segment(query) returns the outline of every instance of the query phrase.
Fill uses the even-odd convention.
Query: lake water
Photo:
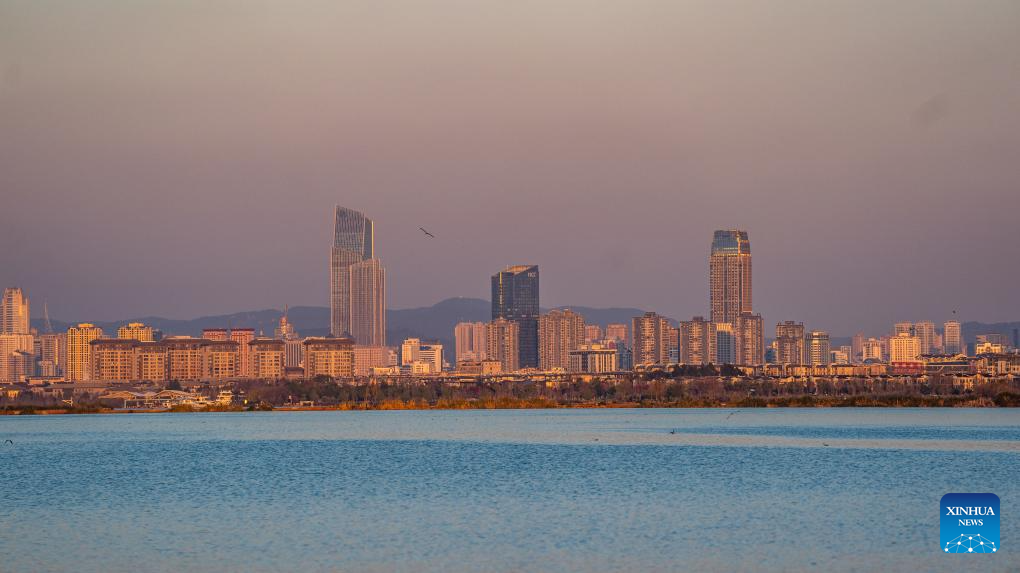
[[[49,416],[0,416],[0,448],[0,571],[350,571],[1018,571],[1020,562],[1020,410],[915,409],[588,410],[327,412]],[[939,548],[939,499],[947,492],[993,492],[1002,499],[1002,552],[986,555],[945,555]]]

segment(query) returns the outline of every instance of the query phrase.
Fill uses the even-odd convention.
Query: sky
[[[1020,3],[1012,1],[856,0],[594,2],[590,0],[222,1],[0,0],[0,286],[22,286],[38,312],[44,300],[55,320],[110,320],[149,315],[177,318],[297,305],[327,305],[332,208],[339,203],[375,219],[377,253],[387,269],[389,307],[426,306],[451,296],[489,297],[489,276],[507,264],[539,264],[543,305],[634,306],[678,318],[708,314],[708,252],[714,228],[747,229],[754,259],[754,306],[769,324],[790,319],[840,335],[889,332],[894,321],[931,319],[1020,320]]]

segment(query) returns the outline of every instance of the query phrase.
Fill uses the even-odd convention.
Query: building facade
[[[586,327],[582,316],[570,310],[553,310],[539,317],[539,368],[546,371],[557,369],[569,370],[571,363],[571,353],[585,343],[586,335]]]
[[[491,276],[492,308],[492,320],[504,319],[518,323],[519,334],[518,346],[519,354],[517,362],[519,368],[539,368],[538,327],[538,320],[540,312],[539,285],[539,270],[537,265],[514,265],[507,268]]]
[[[962,341],[961,326],[960,322],[953,320],[944,323],[943,339],[944,349],[945,353],[953,355],[960,354],[964,352]]]
[[[759,366],[764,364],[764,323],[761,315],[748,312],[743,312],[737,318],[736,328],[737,342],[737,364],[748,366]]]
[[[807,357],[811,366],[824,366],[831,364],[831,347],[829,333],[822,331],[812,331],[807,335],[806,346]]]
[[[29,300],[20,287],[11,287],[4,290],[0,305],[0,334],[30,334],[30,317]]]
[[[805,358],[805,328],[803,323],[799,323],[792,321],[785,321],[776,325],[776,363],[783,364],[801,365],[806,363]]]
[[[487,344],[486,354],[488,360],[494,360],[500,363],[502,372],[507,373],[516,371],[521,368],[519,343],[520,337],[520,323],[503,318],[498,318],[488,323],[486,336]]]
[[[317,376],[326,376],[332,378],[349,378],[354,376],[355,366],[354,340],[348,337],[314,338],[310,337],[305,339],[305,358],[304,369],[306,378],[313,378]]]
[[[727,323],[735,325],[740,314],[746,312],[752,312],[752,269],[750,244],[747,232],[740,230],[717,230],[714,234],[710,257],[710,320],[715,323]]]
[[[679,328],[680,332],[680,362],[684,364],[697,365],[702,365],[714,362],[715,358],[715,331],[714,324],[700,316],[695,316],[689,321],[682,321]]]
[[[374,243],[374,222],[358,211],[336,206],[334,214],[334,234],[330,262],[330,298],[331,318],[330,331],[334,337],[353,336],[357,344],[382,346],[386,344],[385,301],[385,272],[379,260],[375,258]]]
[[[458,364],[462,362],[480,362],[486,359],[486,323],[480,322],[460,322],[455,327],[455,359]]]
[[[577,349],[570,351],[569,356],[570,363],[567,371],[583,373],[604,373],[618,371],[617,358],[618,354],[616,349],[600,344],[582,344]]]
[[[669,340],[671,327],[667,319],[654,312],[647,312],[643,315],[632,319],[632,326],[633,340],[632,345],[633,359],[634,365],[645,364],[667,364],[669,357]]]
[[[89,381],[92,373],[91,362],[91,342],[103,336],[102,329],[90,323],[81,323],[69,328],[66,335],[67,349],[65,375],[69,381]]]

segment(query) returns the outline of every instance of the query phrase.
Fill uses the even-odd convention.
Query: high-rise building
[[[305,346],[305,355],[304,368],[306,378],[314,378],[318,376],[324,376],[332,378],[348,378],[354,376],[355,368],[354,362],[355,356],[353,339],[346,337],[333,337],[329,338],[306,338],[304,342]]]
[[[492,301],[492,320],[504,319],[516,322],[519,326],[519,338],[518,345],[519,353],[518,364],[520,368],[537,368],[539,364],[538,335],[539,299],[539,270],[537,265],[515,265],[507,268],[493,275],[491,279]]]
[[[226,341],[230,340],[230,331],[225,328],[207,328],[202,330],[202,339],[216,341]]]
[[[355,345],[353,349],[354,355],[354,376],[370,376],[373,372],[373,368],[384,368],[390,366],[389,355],[389,348],[381,346],[367,346]]]
[[[710,317],[712,322],[735,324],[739,315],[745,312],[752,312],[752,268],[750,244],[746,230],[717,230],[714,234],[710,258]]]
[[[615,323],[606,325],[605,338],[606,340],[620,342],[626,342],[628,338],[627,324]]]
[[[667,364],[669,357],[669,332],[671,328],[667,319],[654,312],[647,312],[641,316],[632,318],[632,327],[633,339],[632,348],[634,364]]]
[[[66,338],[67,344],[67,357],[65,372],[66,378],[71,381],[88,381],[92,375],[91,362],[91,342],[103,336],[102,329],[90,323],[81,323],[68,329]]]
[[[593,324],[585,324],[584,342],[587,344],[596,343],[604,340],[604,334],[601,326]]]
[[[729,323],[714,323],[715,331],[715,346],[716,350],[715,363],[720,365],[725,364],[736,364],[737,360],[737,335],[733,325]]]
[[[895,322],[893,335],[897,336],[901,334],[907,334],[912,336],[915,334],[913,322]]]
[[[487,347],[486,351],[487,359],[500,362],[502,372],[513,372],[521,368],[519,343],[520,339],[520,323],[503,318],[498,318],[487,324],[487,334],[486,332]]]
[[[934,322],[929,321],[921,321],[914,324],[915,335],[919,338],[921,354],[933,354],[935,350],[935,341],[936,335]]]
[[[865,338],[863,334],[859,332],[852,337],[850,357],[850,363],[859,363],[863,361],[863,347]]]
[[[2,299],[0,299],[0,334],[30,334],[30,323],[29,300],[20,288],[12,287],[4,290]]]
[[[208,378],[215,381],[226,380],[238,377],[239,367],[239,346],[237,342],[226,340],[206,341],[204,348],[206,355],[205,368]]]
[[[422,344],[419,353],[418,363],[428,365],[427,372],[433,374],[437,374],[442,372],[444,362],[443,345],[438,343],[431,343],[427,344]]]
[[[410,365],[420,360],[421,344],[421,340],[418,338],[408,338],[403,341],[401,348],[400,364],[403,366]]]
[[[764,327],[762,315],[748,312],[743,312],[737,318],[736,328],[737,344],[737,363],[746,366],[758,366],[764,364],[764,337],[763,333]]]
[[[460,322],[455,327],[455,358],[457,363],[466,362],[479,362],[486,359],[486,323],[480,322]]]
[[[285,311],[281,317],[278,325],[274,330],[274,338],[282,340],[289,340],[298,338],[298,335],[292,323],[290,323],[288,315],[288,310],[285,306]]]
[[[0,382],[20,382],[23,377],[31,372],[25,372],[22,363],[25,354],[32,356],[34,348],[34,340],[31,334],[2,333],[0,337]]]
[[[944,322],[944,327],[943,340],[945,353],[953,355],[963,353],[963,349],[961,332],[961,323],[955,320]]]
[[[238,361],[238,375],[243,378],[251,376],[250,344],[255,338],[255,333],[253,328],[231,328],[229,335],[229,339],[234,342],[238,343],[239,354]]]
[[[330,262],[330,286],[331,332],[334,336],[351,335],[359,345],[385,345],[386,337],[385,310],[385,273],[380,261],[374,257],[374,223],[360,212],[338,206],[335,208],[334,237]]]
[[[40,363],[47,363],[52,366],[52,376],[61,375],[64,371],[66,359],[66,333],[45,333],[40,336]]]
[[[828,333],[823,331],[812,331],[807,335],[806,346],[806,357],[812,366],[824,366],[831,364],[831,351],[830,338]]]
[[[793,364],[798,365],[805,364],[805,328],[803,323],[797,323],[793,321],[785,321],[776,325],[776,362],[780,364]]]
[[[249,360],[248,377],[267,380],[275,380],[283,377],[285,362],[285,344],[283,340],[268,338],[257,338],[249,342]]]
[[[570,353],[580,347],[585,341],[586,326],[581,315],[569,310],[553,310],[539,317],[539,369],[546,371],[561,368],[565,370],[570,369]]]
[[[884,359],[884,353],[882,340],[872,337],[865,340],[862,347],[862,356],[861,360],[864,362],[882,362]]]
[[[890,362],[909,362],[918,361],[922,353],[920,339],[906,332],[902,332],[889,339],[889,358]]]
[[[570,361],[568,372],[598,373],[613,372],[617,370],[617,350],[601,344],[583,344],[569,353]]]
[[[128,338],[107,339],[99,338],[90,342],[91,351],[90,364],[91,369],[90,380],[110,382],[129,382],[136,379],[135,354],[136,340]]]
[[[140,322],[132,322],[118,328],[117,335],[118,339],[133,340],[145,342],[151,342],[155,340],[153,328]]]
[[[680,362],[684,364],[699,365],[715,362],[715,328],[713,323],[700,316],[696,316],[690,321],[684,321],[680,323]]]

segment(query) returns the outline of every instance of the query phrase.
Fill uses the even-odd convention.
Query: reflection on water
[[[1009,508],[1018,495],[1020,415],[1012,410],[617,410],[337,412],[229,414],[0,417],[0,437],[16,443],[0,450],[1,516],[0,547],[3,571],[413,571],[954,570],[974,563],[938,552],[938,500],[947,491],[991,491]],[[1014,570],[1020,567],[1015,551],[981,559],[980,570]],[[1016,519],[1004,515],[1002,540],[1017,539]]]

